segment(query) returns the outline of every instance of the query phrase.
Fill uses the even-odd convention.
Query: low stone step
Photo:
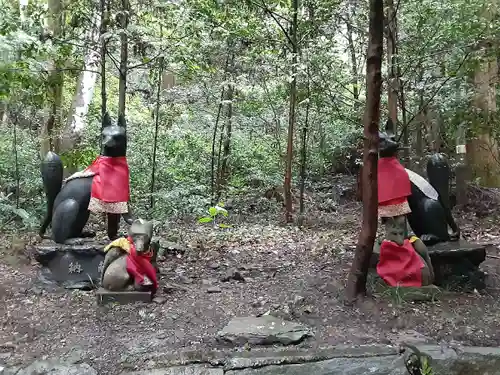
[[[96,291],[97,301],[98,305],[104,305],[109,303],[113,303],[126,304],[140,302],[152,302],[152,292],[130,291],[110,291],[101,287]]]
[[[161,369],[150,370],[131,372],[125,372],[120,375],[224,375],[224,370],[220,368],[212,368],[201,365],[193,365],[191,366],[179,366]]]

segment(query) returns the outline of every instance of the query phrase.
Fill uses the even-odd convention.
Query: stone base
[[[27,249],[29,256],[33,258],[44,267],[43,273],[47,278],[56,282],[69,289],[76,289],[91,290],[98,286],[100,278],[100,274],[104,259],[105,254],[102,250],[106,244],[91,238],[79,238],[70,240],[68,244],[57,244],[50,240],[44,240],[38,244],[29,246]]]
[[[419,287],[392,287],[388,285],[380,278],[376,272],[373,271],[368,274],[368,281],[367,283],[371,292],[387,298],[397,303],[408,302],[415,302],[434,301],[439,300],[442,293],[441,289],[435,285],[431,285]]]
[[[435,285],[442,287],[448,290],[463,291],[468,291],[485,289],[485,274],[479,269],[479,265],[486,259],[486,249],[487,245],[472,243],[462,240],[457,241],[443,242],[428,247],[429,254],[432,262],[435,274]],[[379,257],[379,247],[376,243],[371,260],[371,268],[376,268]]]
[[[97,301],[98,305],[104,305],[109,303],[113,303],[126,304],[140,302],[152,302],[152,292],[128,291],[110,291],[101,287],[96,291]]]

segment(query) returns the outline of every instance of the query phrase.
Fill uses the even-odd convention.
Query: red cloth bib
[[[103,202],[109,203],[128,202],[130,197],[129,180],[129,169],[126,157],[114,157],[100,156],[84,171],[89,171],[95,173],[92,184],[91,197],[98,199]]]
[[[418,254],[409,240],[405,238],[403,246],[401,246],[394,242],[386,240],[383,241],[380,248],[380,255],[377,270],[378,275],[390,286],[411,286],[418,287],[422,286],[422,278],[421,269],[425,266],[423,261]]]
[[[411,195],[411,186],[408,174],[397,158],[398,157],[384,157],[378,159],[378,201],[379,205],[384,205],[402,203],[407,196]]]
[[[127,258],[126,265],[127,271],[134,279],[137,284],[142,284],[144,280],[144,276],[146,276],[152,281],[155,292],[158,288],[158,283],[157,278],[156,271],[154,267],[151,263],[152,253],[144,254],[138,254],[131,238],[128,236],[128,240],[131,246]]]

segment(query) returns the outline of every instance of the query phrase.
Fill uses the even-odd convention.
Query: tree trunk
[[[397,111],[398,91],[397,60],[396,48],[397,40],[397,33],[396,12],[394,8],[393,0],[386,0],[387,14],[386,21],[387,19],[387,52],[388,74],[388,107],[389,117],[392,121],[393,127],[392,131],[395,135],[397,132],[398,116]]]
[[[100,21],[101,25],[101,29],[100,33],[101,37],[101,50],[100,54],[101,68],[101,118],[105,118],[104,117],[107,111],[107,98],[106,75],[106,68],[107,46],[107,40],[105,36],[107,32],[110,12],[110,0],[100,0],[100,5],[101,17]]]
[[[164,58],[162,55],[158,60],[158,77],[156,97],[155,122],[155,132],[153,146],[153,153],[151,181],[150,196],[150,208],[152,209],[154,206],[155,181],[156,163],[157,145],[159,129],[159,114],[161,105],[160,98],[161,90],[163,86],[162,77],[163,79],[163,72]]]
[[[405,92],[401,84],[399,88],[400,101],[402,112],[402,118],[403,140],[404,147],[403,154],[403,163],[406,168],[410,168],[410,139],[408,126],[407,121],[406,101]]]
[[[121,3],[122,7],[121,11],[120,24],[122,30],[120,40],[121,38],[120,64],[119,97],[118,112],[118,116],[125,118],[126,108],[126,97],[127,75],[128,51],[128,40],[126,31],[128,26],[129,18],[129,13],[130,5],[128,0],[122,0]]]
[[[229,165],[230,149],[232,133],[233,109],[234,85],[233,81],[234,73],[234,60],[235,56],[232,52],[230,63],[229,65],[231,81],[228,85],[225,103],[226,104],[225,123],[225,127],[226,133],[223,142],[223,146],[221,159],[219,169],[219,173],[216,202],[220,200],[222,194],[222,190],[226,187],[227,181],[229,177]],[[218,155],[221,155],[220,150]]]
[[[41,142],[41,157],[44,158],[47,152],[52,149],[57,152],[59,148],[59,142],[57,138],[57,131],[60,127],[61,123],[61,115],[62,95],[64,78],[57,59],[52,64],[48,78],[48,94],[50,106],[47,120],[42,126],[40,134]],[[49,29],[52,33],[54,40],[60,37],[62,21],[62,4],[61,0],[48,0],[48,7],[47,24]]]
[[[358,72],[358,68],[356,52],[353,35],[352,18],[351,18],[346,21],[347,32],[348,46],[350,55],[351,63],[352,85],[354,103],[353,107],[356,112],[358,111],[360,102],[359,101],[359,91]],[[354,14],[354,9],[353,10],[353,16]],[[356,4],[353,4],[354,6],[355,7]]]
[[[456,138],[456,142],[457,164],[455,169],[456,191],[456,203],[458,207],[463,207],[468,204],[467,196],[467,192],[469,173],[469,169],[467,164],[466,151],[466,126],[463,124],[458,127]]]
[[[300,176],[300,187],[299,210],[299,217],[298,224],[300,228],[303,225],[304,217],[304,197],[306,176],[307,166],[307,138],[309,121],[310,99],[310,85],[309,74],[307,74],[307,82],[306,91],[307,99],[304,124],[302,128],[301,141],[301,153]]]
[[[87,51],[82,72],[81,72],[77,83],[76,90],[68,117],[66,126],[62,135],[60,151],[65,152],[70,151],[75,147],[81,136],[81,134],[85,127],[85,119],[89,109],[90,104],[92,100],[97,79],[97,66],[99,65],[100,55],[94,46],[98,43],[100,31],[101,17],[96,13],[93,18],[93,22],[94,28],[89,33],[86,39],[92,47]]]
[[[361,175],[363,205],[362,220],[362,226],[347,283],[346,296],[348,301],[352,303],[360,296],[366,294],[366,282],[370,259],[374,244],[377,227],[378,198],[377,177],[378,145],[378,135],[380,116],[381,79],[381,68],[383,53],[383,0],[370,0],[369,35],[366,69],[366,105],[364,117],[364,146],[362,176]]]
[[[496,100],[497,75],[498,71],[497,60],[491,56],[490,52],[487,47],[484,51],[483,61],[480,65],[475,75],[475,84],[477,91],[474,103],[477,108],[479,108],[482,114],[482,119],[478,119],[477,136],[470,139],[468,149],[469,163],[473,178],[478,178],[480,185],[490,187],[500,187],[500,164],[498,144],[492,134],[492,130],[495,125],[495,118],[497,109]]]
[[[292,8],[293,16],[290,35],[291,39],[292,57],[292,67],[291,71],[292,75],[292,79],[290,84],[289,107],[289,121],[287,146],[286,167],[284,185],[285,213],[285,219],[287,223],[291,223],[293,220],[293,206],[291,190],[292,169],[293,157],[293,149],[294,131],[296,120],[297,79],[298,47],[298,39],[297,35],[298,29],[298,0],[292,0]]]
[[[0,103],[0,126],[2,126],[2,127],[7,125],[8,115],[8,106],[6,102],[4,103]]]
[[[19,14],[21,23],[24,23],[27,19],[26,9],[29,4],[28,0],[20,0],[19,3]]]
[[[218,176],[219,172],[219,165],[216,166],[216,147],[217,133],[219,129],[219,123],[221,116],[225,96],[227,90],[225,82],[226,82],[228,74],[230,61],[232,54],[230,46],[229,41],[227,41],[227,54],[225,62],[223,80],[224,84],[222,88],[218,108],[214,129],[212,140],[211,161],[211,189],[210,193],[211,205],[219,203],[214,201],[217,197]],[[224,129],[222,126],[221,133],[221,138],[223,133]],[[220,159],[220,149],[217,157]]]

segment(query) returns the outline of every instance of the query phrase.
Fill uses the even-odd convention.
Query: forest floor
[[[355,308],[345,307],[342,296],[360,225],[361,204],[351,201],[325,207],[325,198],[311,193],[306,224],[303,229],[283,225],[279,207],[274,213],[230,216],[234,227],[229,230],[221,230],[194,222],[171,224],[164,233],[169,238],[177,238],[187,249],[184,254],[168,254],[160,263],[162,289],[156,303],[97,307],[95,292],[44,290],[37,277],[38,266],[26,260],[23,254],[24,240],[19,237],[9,249],[0,249],[0,313],[2,317],[0,333],[0,361],[9,365],[24,364],[46,357],[89,362],[101,374],[116,374],[122,370],[141,367],[154,367],[161,353],[171,354],[181,350],[210,350],[221,347],[215,340],[216,334],[234,316],[254,316],[269,311],[274,315],[309,325],[315,330],[315,338],[302,343],[301,347],[342,344],[393,343],[411,339],[484,346],[500,346],[500,254],[492,250],[483,266],[488,273],[488,289],[481,293],[445,295],[437,302],[397,304],[389,299],[374,296]],[[467,213],[455,212],[465,239],[500,244],[500,232],[497,219],[473,210]],[[238,269],[245,281],[220,281],[232,269]]]

